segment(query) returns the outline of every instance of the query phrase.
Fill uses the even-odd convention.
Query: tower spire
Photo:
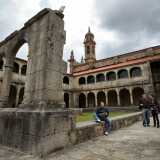
[[[96,43],[94,39],[94,35],[92,32],[91,34],[90,27],[88,27],[88,31],[86,35],[85,36],[84,42],[85,52],[85,62],[90,63],[91,62],[95,62],[96,59],[95,54],[95,47]]]

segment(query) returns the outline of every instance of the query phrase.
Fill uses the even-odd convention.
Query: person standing
[[[153,119],[154,127],[158,126],[156,127],[159,128],[159,119],[158,115],[159,109],[159,105],[155,97],[156,96],[151,95],[152,102],[151,105],[151,111]]]
[[[111,130],[111,123],[109,119],[109,110],[104,106],[104,102],[102,102],[101,101],[100,106],[98,106],[95,113],[97,123],[98,122],[104,121],[104,134],[107,135],[108,135],[108,134]]]
[[[143,94],[140,100],[139,104],[139,108],[142,109],[143,115],[143,126],[145,127],[150,126],[150,108],[151,100],[147,94]]]

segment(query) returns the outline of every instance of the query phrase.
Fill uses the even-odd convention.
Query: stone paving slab
[[[138,122],[132,126],[115,131],[111,134],[108,136],[102,136],[78,145],[70,147],[67,149],[53,153],[42,159],[45,160],[160,160],[160,128],[148,127],[144,128],[143,126],[142,128],[142,122]],[[5,147],[0,146],[0,160],[40,160],[40,158],[38,158],[16,151],[11,150]]]

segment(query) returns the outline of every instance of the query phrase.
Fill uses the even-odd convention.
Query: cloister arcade
[[[106,81],[113,81],[121,79],[125,79],[132,78],[141,77],[142,75],[142,71],[141,67],[137,66],[138,67],[133,67],[129,70],[125,69],[121,69],[116,72],[117,71],[110,71],[106,73],[99,73],[95,75],[89,75],[84,77],[80,77],[78,81],[79,85],[90,84]]]
[[[139,101],[139,100],[141,96],[144,92],[143,88],[141,87],[135,87],[131,88],[126,88],[118,89],[106,90],[100,91],[84,92],[79,94],[78,98],[79,104],[79,108],[87,108],[99,106],[101,101],[105,103],[108,106],[123,106],[138,105]]]

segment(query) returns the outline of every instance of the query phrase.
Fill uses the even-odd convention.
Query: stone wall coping
[[[94,121],[90,121],[80,122],[76,124],[76,128],[86,128],[97,125],[102,124],[103,123],[97,123],[97,122],[93,120]],[[137,112],[135,113],[130,113],[125,115],[113,117],[114,118],[110,118],[111,121],[115,121],[125,119],[132,117],[137,116],[142,114],[142,112]]]

